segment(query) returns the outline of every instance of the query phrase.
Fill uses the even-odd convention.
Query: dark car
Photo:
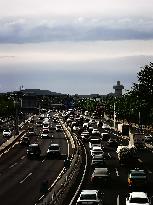
[[[130,171],[128,175],[128,185],[129,189],[140,189],[138,188],[142,189],[146,188],[147,184],[147,175],[145,171],[146,170],[142,170],[137,168],[136,169],[130,170]]]
[[[99,159],[97,158],[93,158],[91,162],[91,166],[94,170],[94,168],[98,168],[105,167],[106,164],[104,160],[100,158]]]
[[[29,137],[25,136],[23,136],[20,141],[20,144],[24,146],[28,146],[30,144],[30,140]]]
[[[110,171],[109,173],[108,168],[95,168],[92,175],[91,180],[92,184],[96,185],[97,187],[97,185],[106,184],[110,181]]]
[[[61,153],[59,144],[50,144],[47,151],[46,155],[48,158],[51,157],[59,157]]]
[[[40,158],[41,152],[41,150],[39,144],[30,144],[27,149],[27,157],[30,158]]]

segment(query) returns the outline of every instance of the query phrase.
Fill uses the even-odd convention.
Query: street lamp
[[[115,102],[114,103],[114,129],[115,131],[116,118],[116,109],[115,111],[116,107]]]

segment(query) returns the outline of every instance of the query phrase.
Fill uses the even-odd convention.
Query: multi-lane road
[[[49,134],[49,138],[45,139],[40,139],[41,130],[42,128],[38,127],[34,124],[30,124],[36,128],[36,135],[32,135],[30,138],[31,143],[39,143],[42,152],[40,159],[28,159],[26,153],[26,147],[21,146],[19,142],[18,142],[7,152],[0,156],[0,185],[1,189],[0,196],[0,203],[4,205],[14,205],[18,204],[27,205],[33,205],[40,199],[43,194],[42,190],[44,182],[48,182],[48,187],[50,187],[56,179],[63,169],[64,165],[64,156],[71,154],[71,150],[72,151],[70,142],[66,138],[64,131],[60,132],[56,132],[56,130],[52,130]],[[106,166],[109,169],[111,178],[110,182],[106,185],[100,183],[100,186],[94,185],[91,182],[91,176],[93,171],[91,167],[91,157],[88,142],[84,143],[86,150],[88,162],[88,166],[87,175],[79,192],[83,189],[97,189],[103,191],[103,199],[104,205],[125,205],[125,201],[127,196],[129,192],[127,180],[129,171],[132,167],[127,167],[121,166],[117,157],[116,149],[109,149],[105,152],[109,154],[112,158],[106,162]],[[139,152],[139,160],[141,167],[146,171],[148,179],[148,185],[146,190],[141,190],[147,192],[150,199],[153,194],[153,160],[153,154],[152,150],[144,149]],[[50,143],[57,143],[60,145],[62,154],[60,158],[50,159],[46,159],[46,152]],[[115,135],[111,133],[110,135],[112,139],[117,139],[120,145],[129,145],[129,138]],[[56,123],[50,120],[50,126],[55,128]],[[67,196],[68,201],[70,201],[70,197],[72,198],[75,193],[74,192]],[[107,131],[105,129],[99,128],[100,133]],[[80,138],[80,136],[77,132],[78,138]],[[76,199],[74,203],[76,203]]]
[[[0,159],[0,185],[1,189],[0,194],[0,203],[4,205],[15,205],[19,204],[26,205],[34,205],[43,194],[42,191],[42,187],[44,182],[48,182],[48,186],[50,186],[58,176],[62,170],[64,166],[63,160],[64,158],[62,156],[68,155],[71,150],[65,137],[64,131],[58,132],[54,131],[50,132],[48,139],[40,139],[40,128],[36,128],[37,136],[31,136],[30,139],[31,143],[39,143],[42,152],[40,160],[36,159],[28,160],[26,153],[26,147],[21,146],[20,143],[17,142],[14,147],[9,150],[9,152],[3,154]],[[61,158],[57,159],[46,159],[45,155],[47,150],[50,143],[57,143],[61,146]],[[56,123],[50,122],[54,128]]]

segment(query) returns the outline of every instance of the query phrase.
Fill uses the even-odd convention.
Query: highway
[[[109,183],[105,185],[103,184],[97,185],[93,185],[91,182],[92,171],[93,171],[90,164],[91,164],[91,157],[88,145],[88,143],[84,143],[87,151],[88,157],[88,162],[89,166],[88,170],[88,174],[87,178],[83,184],[83,185],[80,190],[87,189],[96,189],[100,190],[103,194],[103,203],[107,205],[125,205],[126,203],[126,196],[127,198],[129,192],[127,180],[129,171],[136,167],[121,167],[115,150],[109,149],[104,153],[109,153],[110,156],[112,156],[112,160],[107,161],[105,167],[109,168],[111,178],[110,179]],[[153,195],[153,160],[152,162],[153,156],[153,152],[146,149],[147,150],[140,151],[139,154],[139,159],[138,159],[141,165],[140,168],[145,169],[147,173],[148,180],[148,184],[147,189],[141,189],[141,191],[146,191],[150,199]],[[116,136],[112,134],[111,135],[111,139],[117,138],[119,142],[120,145],[126,145],[130,142],[127,138],[123,138],[120,136]],[[99,130],[102,132],[106,132],[105,130],[101,129]]]
[[[54,131],[50,133],[49,139],[40,139],[40,128],[37,128],[37,136],[31,136],[30,139],[31,143],[35,142],[39,144],[42,152],[40,160],[34,159],[27,159],[26,152],[26,148],[21,146],[20,143],[16,143],[15,146],[6,153],[1,156],[0,161],[0,185],[1,189],[0,196],[0,200],[1,204],[6,205],[14,205],[18,204],[27,205],[34,205],[43,194],[42,191],[42,184],[47,181],[49,186],[51,185],[60,173],[64,166],[63,159],[65,158],[61,157],[60,159],[46,159],[45,157],[47,149],[50,143],[58,143],[61,147],[61,152],[63,156],[68,154],[68,151],[71,151],[70,147],[68,148],[67,141],[63,132],[58,132]],[[50,122],[55,128],[55,123]]]

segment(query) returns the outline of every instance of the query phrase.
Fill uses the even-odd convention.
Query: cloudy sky
[[[145,65],[153,61],[153,0],[69,0],[0,0],[0,92],[18,90],[22,84],[25,88],[35,88],[46,89],[57,92],[73,94],[89,94],[93,93],[106,94],[110,92],[114,92],[112,87],[119,79],[126,89],[130,89],[132,83],[137,81],[137,72]]]

